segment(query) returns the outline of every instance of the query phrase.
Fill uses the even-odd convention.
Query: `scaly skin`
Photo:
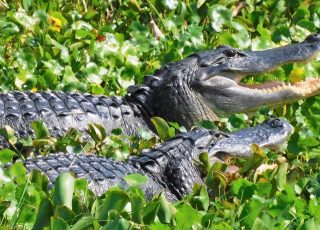
[[[311,35],[303,42],[264,51],[242,51],[226,46],[219,47],[214,50],[196,53],[184,60],[169,64],[160,69],[152,76],[145,78],[144,86],[129,86],[128,93],[123,99],[85,94],[53,92],[31,93],[33,92],[22,93],[16,92],[0,94],[0,126],[9,125],[14,128],[18,137],[23,137],[34,134],[29,124],[34,120],[43,119],[53,136],[61,136],[71,127],[84,131],[89,123],[100,123],[109,132],[115,128],[122,128],[124,134],[137,134],[138,127],[153,131],[154,129],[150,121],[152,116],[159,116],[168,121],[174,121],[189,127],[202,120],[217,120],[217,114],[230,114],[240,112],[246,112],[255,110],[262,106],[276,106],[312,96],[320,93],[320,80],[316,79],[290,85],[271,87],[265,84],[259,85],[245,85],[238,82],[245,76],[269,71],[285,63],[306,61],[319,52],[320,48],[320,35]]]
[[[254,127],[227,134],[216,130],[197,129],[189,132],[180,134],[167,142],[151,150],[146,151],[137,156],[130,157],[127,162],[116,162],[112,160],[97,156],[80,154],[81,155],[55,154],[51,154],[45,157],[40,157],[27,159],[24,163],[29,172],[34,169],[39,170],[48,176],[51,186],[59,174],[65,172],[72,172],[76,177],[87,178],[89,182],[89,187],[97,195],[103,194],[107,189],[116,184],[124,188],[128,186],[123,178],[128,174],[139,173],[148,176],[149,180],[143,188],[147,197],[150,198],[162,191],[171,202],[180,199],[185,195],[191,192],[194,183],[203,184],[200,170],[194,162],[202,152],[209,152],[209,158],[213,161],[220,159],[229,154],[233,156],[248,157],[252,154],[250,146],[254,144],[264,147],[277,146],[285,141],[291,132],[291,126],[287,121],[276,118],[265,121],[261,124]]]

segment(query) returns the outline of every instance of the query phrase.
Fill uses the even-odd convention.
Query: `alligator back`
[[[53,92],[41,92],[37,93],[31,92],[11,92],[0,94],[0,127],[7,125],[11,126],[16,132],[17,137],[24,137],[28,135],[33,135],[33,131],[31,127],[31,122],[37,120],[43,120],[50,132],[54,136],[62,136],[68,129],[73,128],[83,131],[87,128],[89,123],[97,123],[103,125],[109,133],[113,128],[122,128],[124,134],[136,134],[138,126],[148,129],[148,126],[137,107],[131,105],[127,102],[116,97],[96,96],[88,94]]]
[[[45,157],[41,156],[27,159],[24,163],[28,171],[38,170],[46,175],[49,180],[49,187],[52,187],[59,174],[66,172],[70,172],[78,178],[82,178],[87,179],[89,188],[98,196],[102,195],[107,189],[115,185],[117,185],[122,188],[126,188],[129,186],[124,178],[127,175],[136,173],[145,174],[145,173],[139,166],[139,165],[132,162],[128,163],[119,161],[119,162],[99,156],[81,154],[77,155],[73,154],[68,154],[58,153],[56,154],[51,154]],[[167,189],[150,177],[149,177],[147,183],[141,187],[145,192],[146,198],[150,199],[155,195],[161,192],[164,192],[169,200],[176,200],[176,197]]]

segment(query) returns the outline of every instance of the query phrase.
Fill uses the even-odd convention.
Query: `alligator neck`
[[[189,128],[196,124],[200,121],[205,120],[217,120],[217,117],[212,111],[185,83],[179,82],[173,82],[173,84],[165,87],[155,93],[154,97],[153,110],[156,115],[164,118],[169,121],[178,122],[179,124]]]
[[[152,127],[150,120],[151,117],[158,116],[163,118],[168,121],[176,122],[188,128],[203,120],[209,120],[213,121],[218,119],[216,115],[212,111],[201,99],[202,98],[198,96],[183,82],[173,82],[173,83],[165,86],[155,87],[151,87],[143,85],[139,87],[135,86],[130,87],[128,92],[130,92],[125,98],[126,101],[132,105],[137,106],[148,123],[148,125]]]
[[[203,184],[202,175],[198,167],[194,164],[194,160],[198,158],[199,153],[205,149],[207,149],[210,144],[215,142],[215,138],[212,134],[205,130],[195,130],[195,131],[180,134],[163,145],[160,146],[155,149],[143,152],[138,156],[131,157],[128,161],[129,164],[140,170],[152,180],[162,187],[165,192],[166,197],[172,197],[173,200],[179,200],[185,195],[191,193],[194,183]]]

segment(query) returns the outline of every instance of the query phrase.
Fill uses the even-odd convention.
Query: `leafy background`
[[[303,40],[308,35],[320,30],[320,2],[304,0],[270,0],[262,1],[210,0],[186,1],[170,0],[111,0],[105,1],[55,0],[51,1],[39,0],[0,0],[0,87],[3,92],[14,90],[55,90],[88,92],[93,94],[124,95],[128,85],[142,82],[144,77],[169,61],[179,60],[196,51],[213,48],[221,44],[229,45],[242,49],[265,49]],[[147,202],[138,185],[145,182],[146,178],[138,175],[133,175],[125,179],[133,186],[127,192],[114,187],[99,199],[88,190],[86,180],[76,180],[67,173],[60,177],[54,190],[47,191],[47,179],[35,172],[28,176],[20,161],[7,170],[0,170],[0,225],[5,229],[38,229],[44,227],[52,229],[208,229],[288,229],[320,229],[320,179],[319,166],[320,158],[319,135],[320,97],[315,97],[302,102],[272,110],[263,108],[251,117],[240,113],[223,119],[218,124],[202,123],[205,127],[216,127],[228,131],[249,126],[274,115],[286,117],[296,129],[286,146],[277,151],[255,149],[254,157],[245,161],[241,159],[230,159],[228,172],[225,165],[216,164],[210,168],[206,161],[206,157],[202,156],[203,166],[208,173],[207,184],[211,197],[204,187],[196,186],[193,193],[178,203],[171,204],[161,195]],[[95,125],[88,127],[94,142],[87,142],[73,129],[64,138],[56,139],[49,136],[46,129],[36,122],[32,125],[36,133],[36,140],[22,140],[23,145],[17,145],[17,141],[9,128],[2,129],[1,133],[8,138],[13,148],[0,151],[0,161],[4,164],[38,151],[43,154],[54,151],[64,151],[76,153],[83,149],[87,151],[93,150],[100,154],[122,160],[129,154],[137,154],[143,149],[153,145],[160,140],[141,130],[142,139],[121,136],[121,130],[115,130],[111,136],[106,135],[102,127]],[[244,80],[249,83],[279,79],[288,82],[295,82],[311,77],[317,77],[320,70],[320,64],[316,60],[308,64],[288,64],[272,72],[254,78],[249,76]],[[175,124],[165,124],[166,129],[159,134],[164,139],[183,129]]]

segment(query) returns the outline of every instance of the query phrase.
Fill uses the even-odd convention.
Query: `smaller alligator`
[[[123,188],[129,187],[123,178],[129,174],[137,173],[148,176],[148,182],[143,187],[147,198],[150,199],[155,195],[163,192],[168,200],[173,201],[179,200],[185,195],[191,192],[195,183],[202,184],[204,183],[199,165],[195,163],[201,152],[208,152],[211,162],[218,160],[222,160],[227,155],[243,157],[248,157],[252,154],[251,149],[251,144],[256,144],[262,147],[270,147],[277,146],[283,143],[291,132],[291,126],[287,121],[277,118],[273,118],[265,121],[257,126],[226,134],[217,130],[210,130],[199,128],[189,132],[181,133],[166,143],[159,146],[154,149],[143,152],[138,156],[132,156],[125,162],[116,162],[112,160],[93,155],[52,154],[45,156],[27,159],[24,164],[28,171],[35,170],[39,170],[48,176],[51,186],[59,174],[66,172],[72,172],[76,177],[89,179],[89,188],[98,196],[102,194],[111,186],[118,185]]]

